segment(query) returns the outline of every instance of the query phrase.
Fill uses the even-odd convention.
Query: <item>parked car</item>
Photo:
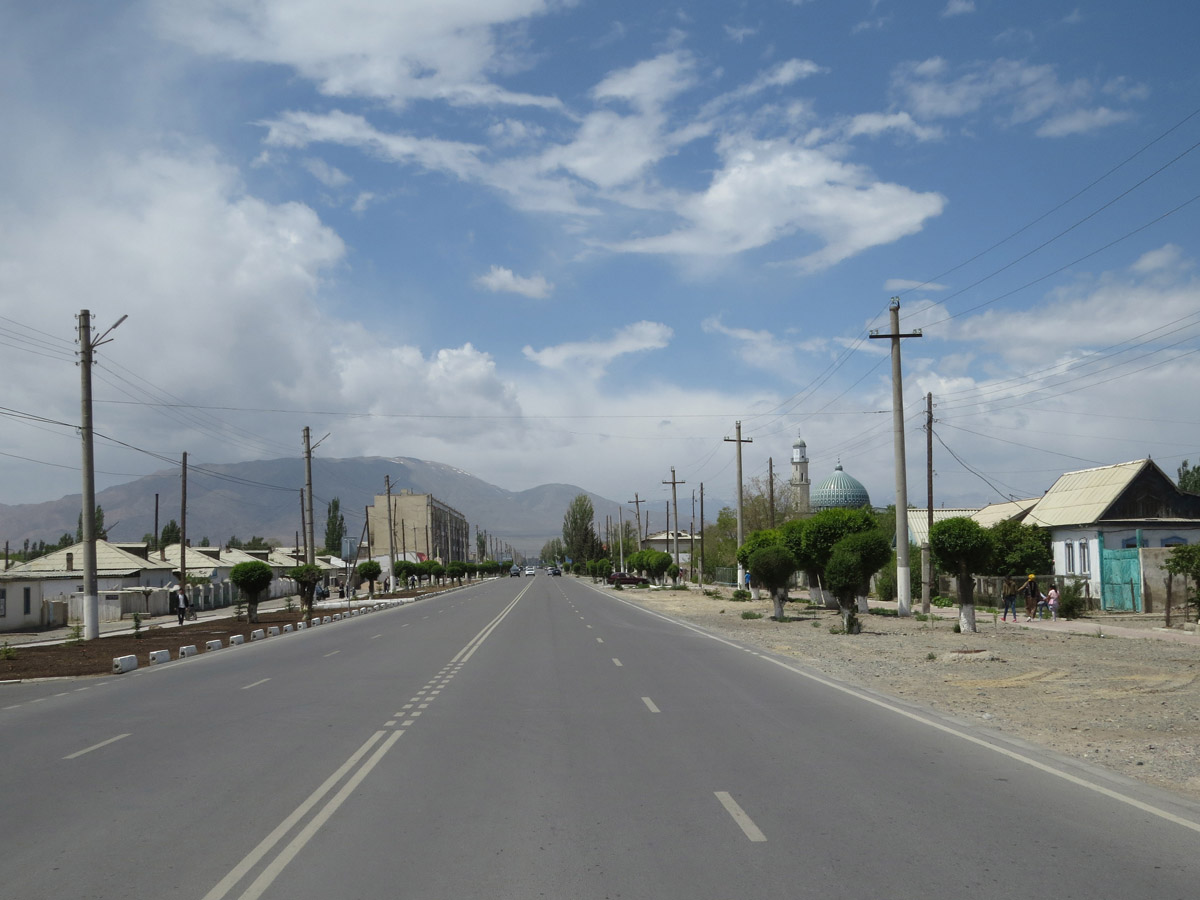
[[[510,570],[510,577],[521,577],[521,570],[519,566],[513,565]]]
[[[650,584],[647,578],[623,572],[615,572],[607,576],[606,580],[608,584],[613,585],[619,584],[624,585],[642,586]]]

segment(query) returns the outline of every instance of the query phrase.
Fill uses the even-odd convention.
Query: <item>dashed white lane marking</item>
[[[335,650],[329,653],[323,655],[325,656],[323,657],[327,658],[337,654],[341,652],[340,650]]]
[[[751,842],[765,842],[767,838],[751,819],[733,799],[729,793],[720,791],[714,793],[719,801],[746,835]]]
[[[652,700],[651,698],[647,697],[643,697],[642,700],[651,713],[658,713],[661,711]]]
[[[615,666],[620,667],[622,667],[623,664],[621,662],[618,658],[613,658],[612,660]]]
[[[597,643],[604,643],[603,639],[598,637],[596,639]]]
[[[586,625],[585,627],[589,629],[593,628],[593,626],[591,625]]]
[[[429,704],[427,703],[420,703],[422,704],[418,704],[418,709],[424,709],[428,708]]]
[[[402,723],[402,726],[409,726],[413,724],[413,720],[412,719],[408,719]]]
[[[265,683],[272,679],[269,678],[264,678],[260,680],[244,686],[240,689],[245,690],[250,689]]]
[[[17,708],[22,704],[15,704],[13,705],[7,706],[2,709],[6,710],[9,710]]]
[[[377,635],[372,635],[370,639],[373,640],[382,637],[382,635],[380,634],[375,634]]]
[[[93,751],[104,747],[132,735],[129,733],[119,735],[64,757],[63,760],[72,760],[82,756]]]
[[[392,719],[394,720],[389,720],[385,722],[385,727],[392,727],[396,725],[396,720]]]

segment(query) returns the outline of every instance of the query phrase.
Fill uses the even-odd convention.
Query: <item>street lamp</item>
[[[90,313],[85,309],[79,313],[79,329],[81,388],[82,488],[82,504],[81,529],[84,548],[84,640],[91,640],[99,637],[95,515],[95,498],[91,369],[94,349],[107,342],[106,337],[127,319],[125,314],[97,338],[91,338]]]

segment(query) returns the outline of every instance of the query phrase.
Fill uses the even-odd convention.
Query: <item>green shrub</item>
[[[743,602],[750,601],[752,598],[751,592],[744,589],[735,589],[731,595],[731,600],[735,602]]]
[[[1058,615],[1064,619],[1075,619],[1086,614],[1089,606],[1088,599],[1084,594],[1082,581],[1075,581],[1064,585],[1060,592]]]
[[[752,611],[744,611],[740,614],[742,619],[760,619],[764,616],[760,613]]]
[[[65,645],[72,646],[80,646],[84,643],[83,632],[83,624],[77,621],[70,626],[69,631],[69,636],[64,642]]]
[[[133,631],[135,639],[141,639],[143,636],[141,632],[142,630],[142,618],[140,612],[135,611],[132,616],[133,626]]]
[[[898,610],[894,610],[886,608],[869,608],[868,613],[872,615],[898,617]]]
[[[926,660],[932,661],[937,659],[937,654],[931,651],[926,654]]]
[[[955,605],[955,601],[951,598],[938,596],[931,599],[931,604],[940,608],[951,608]]]
[[[17,658],[17,651],[6,640],[0,647],[0,660],[12,660]]]

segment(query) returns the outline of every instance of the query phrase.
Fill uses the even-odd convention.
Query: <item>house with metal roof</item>
[[[1084,581],[1092,597],[1100,597],[1102,609],[1148,611],[1166,595],[1161,564],[1171,546],[1200,542],[1200,495],[1184,492],[1149,458],[1066,473],[1024,515],[1023,522],[1050,529],[1056,573]]]
[[[34,629],[82,618],[84,544],[81,542],[14,566],[0,573],[0,632]],[[135,602],[144,603],[148,612],[154,594],[164,603],[167,589],[174,584],[173,566],[168,562],[148,557],[145,544],[117,544],[102,540],[96,540],[97,588],[100,621],[118,621],[127,605],[139,609]]]

